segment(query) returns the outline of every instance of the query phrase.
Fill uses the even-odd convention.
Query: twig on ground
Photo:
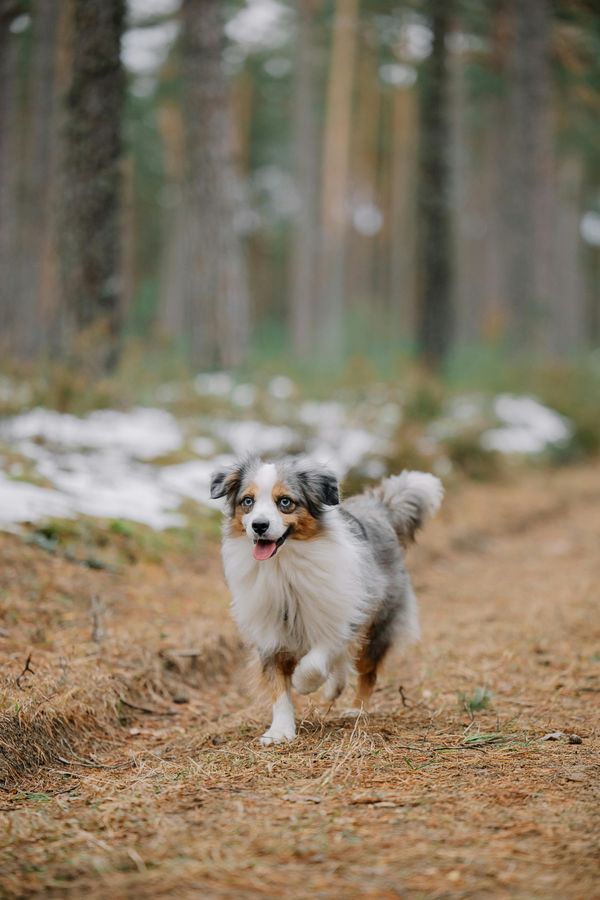
[[[143,712],[146,714],[160,716],[175,716],[177,712],[170,710],[165,710],[163,711],[154,709],[133,703],[120,696],[119,699],[124,705],[135,710]]]
[[[57,759],[61,762],[67,765],[80,765],[87,768],[93,768],[111,770],[123,769],[129,767],[130,763],[129,761],[115,764],[103,764],[96,761],[91,761],[80,758],[76,756],[71,760],[59,756]]]
[[[16,679],[16,685],[19,689],[23,690],[21,683],[22,678],[28,673],[35,674],[34,670],[30,666],[32,654],[30,652],[24,666],[22,671]]]
[[[409,708],[413,705],[407,698],[404,691],[403,685],[399,685],[398,692],[400,695],[403,708]]]

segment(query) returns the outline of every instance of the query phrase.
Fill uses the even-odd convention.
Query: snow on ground
[[[165,410],[139,407],[127,412],[119,412],[111,410],[97,410],[84,418],[40,408],[21,414],[0,424],[0,440],[18,444],[23,441],[42,441],[47,444],[63,447],[118,450],[140,459],[150,459],[179,449],[183,442],[183,434],[175,418]]]
[[[500,427],[489,429],[482,434],[481,442],[483,449],[500,451],[501,453],[538,454],[542,452],[550,445],[566,444],[572,436],[572,427],[568,420],[531,397],[502,394],[496,397],[494,403],[494,413],[501,423]]]
[[[164,409],[139,407],[126,412],[103,410],[81,417],[38,408],[0,421],[0,529],[50,517],[91,516],[112,519],[127,519],[160,529],[185,523],[179,507],[186,498],[211,508],[222,505],[209,499],[210,474],[218,466],[228,464],[244,453],[272,454],[303,453],[332,468],[340,478],[356,467],[372,479],[386,475],[386,459],[393,451],[393,437],[402,419],[401,399],[382,385],[373,387],[361,400],[296,402],[297,386],[284,375],[273,378],[262,393],[254,384],[236,384],[227,372],[197,375],[193,387],[197,394],[219,404],[219,415],[189,418],[183,423]],[[549,445],[567,441],[572,434],[569,422],[533,398],[499,394],[492,402],[479,396],[453,399],[444,417],[432,424],[422,439],[431,449],[432,466],[436,465],[435,453],[443,454],[443,438],[478,423],[483,448],[509,453],[539,453]],[[181,452],[188,461],[159,465],[156,458],[175,452]],[[1,448],[28,461],[3,464]],[[50,486],[26,483],[26,472],[31,471]],[[258,413],[261,398],[273,421],[263,422]],[[183,388],[169,385],[169,397],[176,398]]]

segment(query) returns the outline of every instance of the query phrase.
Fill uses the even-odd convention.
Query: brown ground
[[[422,609],[423,642],[401,659],[391,660],[369,718],[350,721],[314,702],[305,701],[299,739],[291,746],[263,750],[256,740],[268,721],[267,705],[251,690],[227,611],[216,546],[208,543],[195,562],[171,556],[161,564],[142,562],[112,572],[88,570],[6,536],[0,538],[0,645],[3,650],[0,733],[0,768],[6,768],[7,791],[0,799],[0,892],[1,896],[114,897],[359,897],[382,898],[537,897],[600,898],[600,611],[600,465],[553,472],[529,472],[497,485],[464,485],[451,491],[440,518],[429,526],[409,560]],[[481,687],[492,694],[489,708],[470,713],[458,693],[471,697]],[[15,683],[30,651],[32,673]],[[91,596],[96,599],[96,641],[92,640]],[[554,730],[566,733],[559,741],[541,740]],[[582,743],[567,742],[573,732]]]

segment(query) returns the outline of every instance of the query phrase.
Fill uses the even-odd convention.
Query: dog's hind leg
[[[333,702],[341,695],[346,685],[349,674],[352,670],[351,660],[347,651],[344,651],[344,653],[337,657],[332,664],[331,669],[326,681],[324,691],[326,700]]]
[[[392,606],[382,609],[380,613],[370,625],[360,645],[356,663],[356,669],[358,676],[356,691],[353,707],[347,711],[347,715],[357,715],[366,710],[377,681],[378,670],[394,640],[396,630],[397,608]]]
[[[262,669],[263,677],[270,691],[273,701],[271,726],[260,738],[262,744],[266,746],[293,740],[296,734],[294,709],[291,697],[290,689],[291,675],[297,662],[291,654],[280,652],[262,659]]]

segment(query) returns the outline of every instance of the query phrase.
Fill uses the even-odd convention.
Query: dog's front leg
[[[295,659],[289,654],[281,652],[262,658],[262,666],[263,676],[269,687],[273,699],[271,727],[259,738],[264,746],[293,740],[296,734],[294,709],[290,691],[290,677],[295,665]]]
[[[332,661],[336,654],[332,653],[331,649],[323,646],[316,646],[311,649],[300,661],[294,671],[292,678],[292,685],[300,694],[308,694],[317,690],[326,680],[329,674]]]

